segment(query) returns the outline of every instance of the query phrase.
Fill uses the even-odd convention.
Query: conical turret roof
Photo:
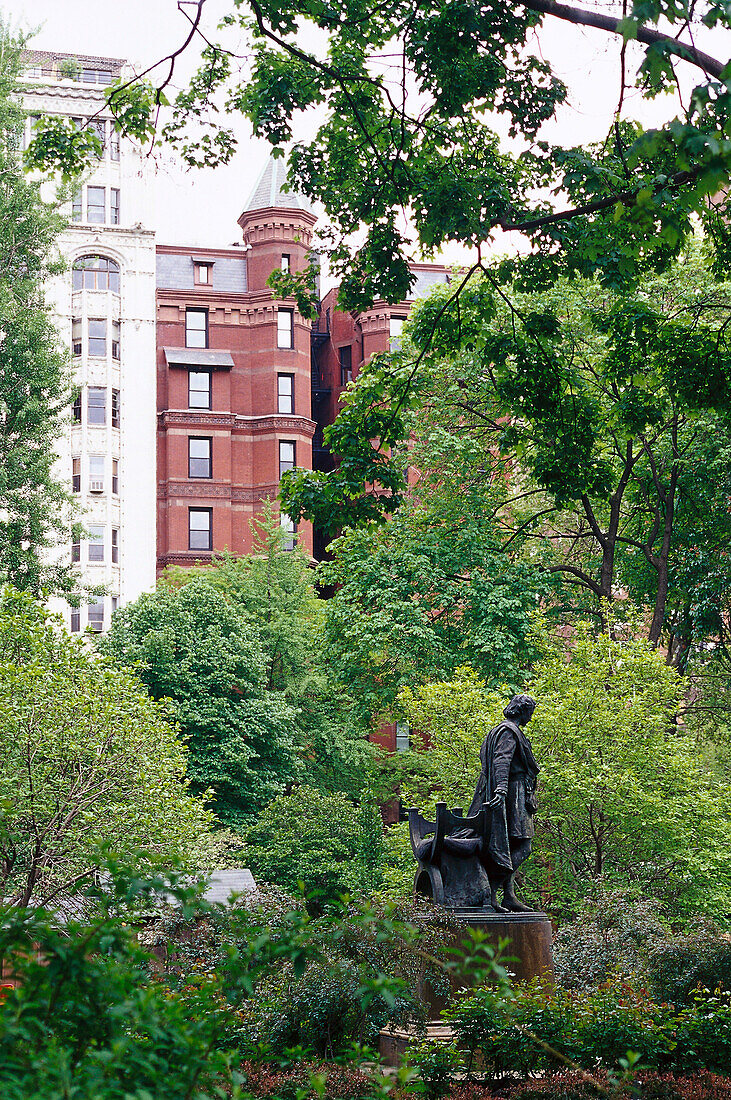
[[[287,186],[288,161],[286,157],[276,158],[270,155],[244,208],[244,214],[261,209],[272,208],[279,208],[299,210],[315,215],[308,198],[297,192],[289,190]]]

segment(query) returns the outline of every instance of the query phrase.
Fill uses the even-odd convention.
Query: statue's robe
[[[482,767],[473,799],[468,812],[470,816],[477,813],[484,802],[491,802],[498,788],[507,791],[504,807],[492,808],[487,854],[495,864],[509,872],[513,870],[509,841],[530,839],[534,836],[533,815],[535,808],[534,799],[539,767],[533,754],[530,742],[520,727],[513,720],[503,719],[485,738],[480,753]]]

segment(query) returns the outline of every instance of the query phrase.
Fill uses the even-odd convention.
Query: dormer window
[[[211,285],[212,281],[212,264],[196,261],[194,263],[194,280],[195,284],[204,286]]]

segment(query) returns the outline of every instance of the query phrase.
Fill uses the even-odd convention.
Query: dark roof
[[[105,70],[111,70],[118,73],[126,63],[125,59],[102,57],[64,52],[32,50],[24,50],[22,57],[29,64],[69,59],[77,61],[80,65]]]
[[[232,894],[250,893],[256,891],[256,884],[250,869],[232,869],[213,872],[208,876],[209,884],[204,894],[205,899],[210,903],[228,903],[229,899]]]
[[[177,348],[163,347],[166,362],[168,366],[193,366],[210,367],[214,369],[233,369],[234,363],[230,352],[209,349]]]
[[[306,197],[295,191],[290,191],[287,186],[288,161],[286,157],[276,158],[270,155],[244,208],[244,212],[270,208],[277,208],[301,210],[314,215],[311,204]]]

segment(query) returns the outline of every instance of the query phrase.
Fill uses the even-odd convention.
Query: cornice
[[[158,423],[161,428],[174,425],[207,426],[221,426],[233,429],[236,419],[235,414],[228,412],[202,411],[195,412],[187,410],[163,410],[158,413]]]
[[[317,426],[314,420],[303,416],[274,414],[255,415],[237,414],[230,412],[175,410],[158,411],[158,424],[162,429],[173,426],[208,427],[225,427],[238,434],[248,433],[254,435],[282,432],[313,438]]]

